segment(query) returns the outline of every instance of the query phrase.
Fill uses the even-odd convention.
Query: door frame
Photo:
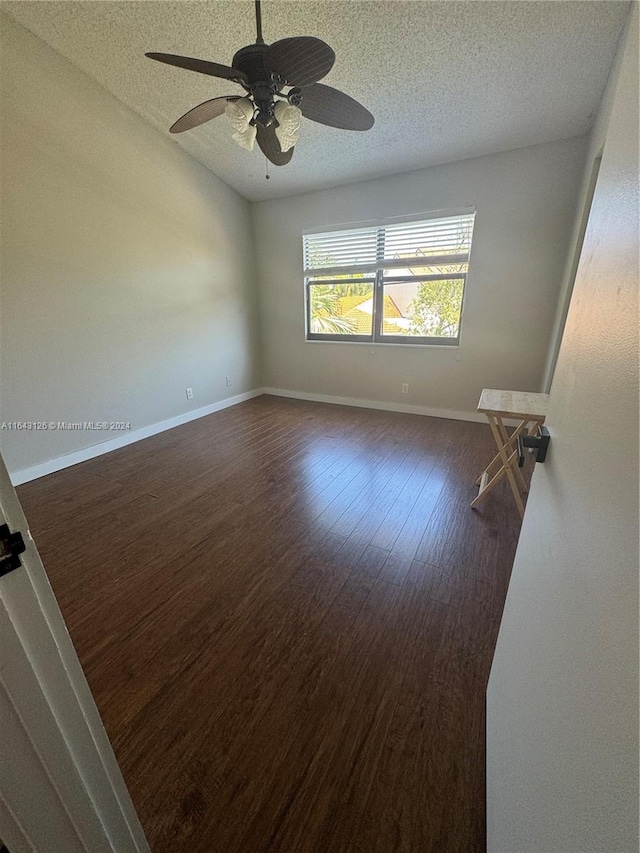
[[[23,565],[0,578],[0,731],[2,770],[0,777],[0,836],[11,853],[58,850],[75,853],[149,853],[149,847],[27,523],[0,454],[0,523],[7,523],[11,531],[20,531],[26,547],[20,558]]]

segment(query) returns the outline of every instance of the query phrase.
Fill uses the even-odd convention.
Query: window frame
[[[463,321],[467,282],[475,224],[475,207],[461,211],[434,213],[412,217],[404,217],[372,223],[362,223],[360,227],[378,229],[375,269],[366,269],[367,264],[357,270],[355,265],[334,268],[330,271],[341,278],[330,278],[328,274],[319,281],[309,274],[309,270],[304,271],[304,290],[305,342],[328,342],[430,346],[459,347]],[[391,335],[382,333],[384,317],[384,286],[402,283],[461,279],[463,283],[458,332],[455,337],[435,336]],[[467,271],[463,272],[431,274],[390,278],[383,273],[393,267],[406,267],[408,258],[384,261],[384,247],[385,229],[393,224],[414,222],[421,223],[441,219],[458,217],[473,216],[472,235],[468,252],[457,256],[435,256],[426,259],[422,266],[434,266],[437,262],[448,263],[466,263]],[[372,331],[371,335],[315,333],[311,331],[311,288],[315,286],[345,284],[345,275],[353,272],[368,273],[372,276],[373,291],[372,298]],[[303,249],[306,237],[322,234],[337,234],[341,231],[354,230],[354,225],[339,228],[325,229],[303,233]]]
[[[333,334],[311,333],[311,305],[310,290],[312,286],[334,285],[345,284],[345,279],[324,280],[320,282],[313,282],[309,280],[309,277],[305,277],[305,303],[306,337],[306,341],[328,341],[343,340],[344,342],[361,343],[371,343],[375,332],[375,312],[377,281],[377,274],[375,278],[371,279],[373,305],[372,326],[372,335],[342,334]]]

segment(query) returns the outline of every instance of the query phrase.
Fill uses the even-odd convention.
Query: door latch
[[[518,464],[521,469],[525,462],[524,448],[528,448],[534,450],[534,457],[536,462],[544,462],[545,460],[550,438],[549,430],[543,426],[539,426],[536,435],[518,435],[517,439],[518,453]]]
[[[2,524],[0,527],[0,577],[1,577],[13,571],[22,565],[19,555],[25,551],[26,547],[22,535],[19,530],[11,533],[7,524]]]

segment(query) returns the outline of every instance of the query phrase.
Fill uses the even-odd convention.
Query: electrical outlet
[[[409,384],[407,383],[402,383],[402,393],[404,394],[408,394],[409,390]]]
[[[186,389],[186,397],[188,400],[192,400],[193,398],[193,389],[190,387]]]
[[[227,387],[231,387],[232,385],[232,379],[230,376],[226,376],[226,385]]]

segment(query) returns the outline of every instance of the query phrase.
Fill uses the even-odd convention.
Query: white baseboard
[[[119,436],[113,439],[95,444],[88,447],[9,474],[12,482],[16,486],[96,457],[141,440],[240,403],[263,394],[264,390],[260,388],[255,390],[236,395],[203,407]]]
[[[406,404],[400,404],[389,402],[366,400],[362,399],[295,391],[283,389],[266,387],[262,389],[264,394],[318,402],[412,414],[448,419],[487,423],[485,416],[477,412],[472,412],[449,410]]]
[[[316,402],[420,415],[448,419],[486,423],[484,415],[474,412],[448,410],[421,406],[305,392],[265,387],[237,395],[117,437],[15,472],[10,474],[13,485],[17,486],[30,481],[110,452],[117,449],[264,394]],[[516,426],[518,422],[505,419],[507,426]]]

